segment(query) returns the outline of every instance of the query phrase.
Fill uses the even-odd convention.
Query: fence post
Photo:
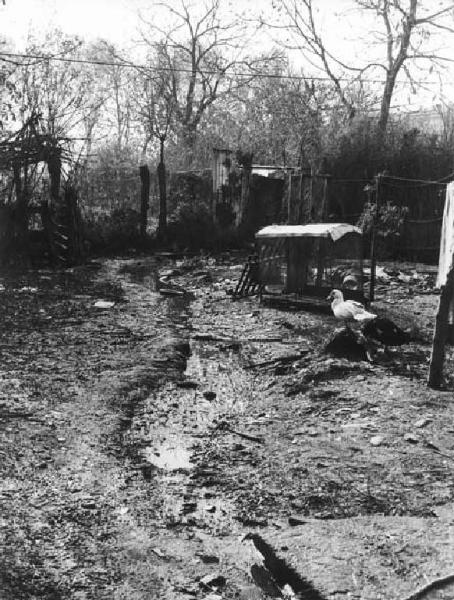
[[[287,224],[291,224],[292,222],[292,171],[290,168],[287,172],[288,177],[287,194]],[[300,196],[301,194],[301,179],[302,175],[301,174],[300,181]]]
[[[147,222],[147,214],[149,206],[150,182],[150,173],[149,169],[147,165],[143,165],[139,167],[139,173],[141,181],[141,194],[140,217],[140,235],[143,240],[146,236]]]
[[[379,174],[375,178],[375,212],[372,227],[372,232],[370,254],[370,302],[374,301],[375,297],[376,262],[376,254],[377,230],[379,214],[380,190],[380,180],[383,175]]]

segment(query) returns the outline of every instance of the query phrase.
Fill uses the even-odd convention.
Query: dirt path
[[[374,364],[349,362],[327,357],[319,352],[334,326],[332,318],[317,313],[290,313],[259,306],[255,299],[232,303],[226,291],[239,274],[240,260],[180,261],[145,258],[115,260],[60,273],[34,272],[2,277],[0,424],[1,483],[0,488],[0,596],[6,600],[21,598],[134,599],[155,598],[267,598],[250,566],[261,560],[245,534],[257,532],[299,568],[296,543],[283,542],[305,520],[327,520],[344,528],[345,519],[379,514],[395,519],[417,517],[435,532],[428,542],[432,557],[420,556],[425,572],[436,576],[442,567],[437,550],[437,507],[454,502],[452,423],[452,393],[427,391],[424,382],[436,295],[413,295],[413,312],[418,311],[419,341],[388,355],[380,355]],[[407,591],[419,582],[401,563],[418,564],[418,554],[402,551],[399,565],[385,565],[390,584]],[[383,311],[409,320],[408,311],[398,311],[409,290],[398,288],[376,305]],[[381,584],[368,575],[346,585],[354,597],[371,597]],[[190,294],[163,296],[156,291],[157,272],[187,290]],[[347,592],[325,585],[329,598],[345,598]],[[307,554],[316,543],[316,534],[308,535]],[[96,308],[98,299],[115,303],[109,308]]]

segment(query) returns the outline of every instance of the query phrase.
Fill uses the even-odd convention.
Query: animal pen
[[[280,296],[301,303],[320,304],[334,287],[342,290],[346,298],[368,303],[372,290],[366,295],[365,284],[366,280],[363,265],[363,238],[361,230],[355,226],[344,223],[314,223],[303,225],[271,225],[260,230],[256,235],[256,241],[258,253],[258,279],[261,285],[263,301],[270,300]]]

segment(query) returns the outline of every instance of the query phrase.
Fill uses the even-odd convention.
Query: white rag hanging
[[[454,253],[454,182],[450,182],[447,186],[441,234],[438,274],[436,282],[436,286],[439,287],[443,286],[446,282],[447,275],[451,266]]]

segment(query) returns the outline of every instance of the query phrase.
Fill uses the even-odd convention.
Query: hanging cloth
[[[442,287],[446,282],[447,275],[452,263],[454,252],[454,182],[450,182],[447,186],[441,234],[438,274],[436,282],[436,287]]]

